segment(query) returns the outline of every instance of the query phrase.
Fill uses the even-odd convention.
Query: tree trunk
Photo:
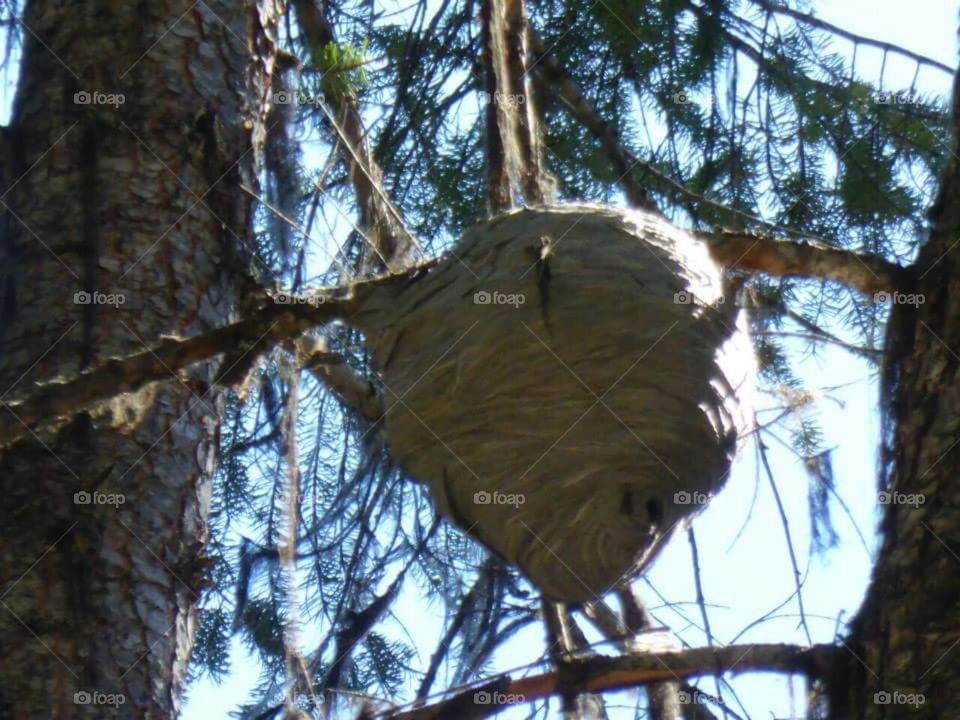
[[[189,336],[229,322],[248,287],[252,204],[238,184],[254,187],[269,105],[276,18],[272,0],[136,3],[30,0],[25,7],[22,70],[11,125],[4,133],[0,305],[0,392],[7,401],[26,394],[33,383],[77,373],[110,357],[135,353],[167,336]],[[194,611],[205,566],[202,555],[223,396],[211,383],[218,363],[205,361],[167,381],[121,397],[76,418],[58,432],[31,437],[0,456],[0,648],[0,718],[176,717],[193,636]]]
[[[833,716],[839,718],[952,718],[960,704],[960,556],[960,503],[956,489],[960,468],[960,263],[960,174],[956,157],[960,124],[960,95],[954,87],[954,148],[933,214],[934,227],[928,242],[922,247],[915,267],[916,291],[926,300],[918,306],[895,305],[886,340],[890,431],[886,432],[886,489],[893,500],[884,507],[883,543],[868,595],[846,643],[850,651],[846,671],[834,679]]]

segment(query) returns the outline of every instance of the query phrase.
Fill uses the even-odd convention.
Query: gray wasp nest
[[[743,423],[739,408],[753,364],[734,300],[724,297],[723,275],[700,241],[655,215],[585,204],[513,211],[470,229],[442,264],[398,293],[369,301],[357,321],[375,352],[385,389],[386,431],[393,458],[414,478],[427,484],[442,514],[503,558],[517,565],[548,598],[572,602],[591,600],[645,567],[677,526],[723,486]]]

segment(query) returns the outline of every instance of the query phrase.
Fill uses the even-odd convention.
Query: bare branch
[[[389,291],[413,281],[439,261],[433,260],[403,273],[385,276],[348,287],[323,290],[307,298],[292,298],[286,303],[270,301],[246,319],[187,339],[169,338],[158,346],[125,358],[114,358],[74,378],[47,383],[22,400],[0,403],[8,411],[0,415],[0,447],[8,446],[41,428],[60,425],[71,417],[104,401],[134,391],[150,383],[169,379],[192,364],[226,354],[217,379],[218,384],[231,385],[241,382],[246,373],[237,373],[237,367],[252,368],[258,358],[282,341],[295,339],[306,331],[334,319],[347,319],[358,313],[366,299],[376,292]]]
[[[877,255],[860,254],[810,240],[803,242],[779,240],[765,234],[742,231],[723,231],[716,233],[699,233],[700,237],[708,244],[715,260],[729,269],[739,269],[757,271],[776,276],[805,276],[832,280],[868,294],[906,290],[910,285],[910,271]]]
[[[600,656],[572,660],[556,671],[515,679],[503,675],[480,687],[472,688],[442,702],[408,711],[382,713],[377,716],[392,720],[437,720],[448,717],[479,719],[496,714],[504,708],[503,703],[475,704],[474,695],[482,689],[491,688],[497,693],[486,698],[503,698],[524,703],[547,698],[562,691],[581,692],[609,691],[721,672],[762,672],[801,673],[814,678],[825,677],[830,673],[838,655],[838,647],[831,645],[817,645],[810,647],[779,644],[750,644],[657,653],[646,653],[615,657]],[[450,714],[453,709],[461,714]]]
[[[652,684],[647,687],[648,711],[651,720],[681,720],[679,690],[679,682],[662,682]],[[617,596],[620,601],[623,624],[631,633],[638,634],[654,628],[653,618],[630,584],[625,584],[617,589]],[[641,648],[635,640],[628,640],[626,646],[635,652]]]
[[[315,378],[335,394],[340,401],[363,419],[375,423],[383,417],[385,411],[382,397],[374,383],[343,362],[341,358],[329,352],[327,338],[320,336],[305,336],[296,343],[301,367],[311,372]]]
[[[368,229],[375,250],[389,270],[396,272],[410,266],[414,260],[414,252],[420,249],[417,241],[404,225],[401,216],[383,190],[383,173],[368,144],[366,133],[356,100],[350,96],[325,91],[325,98],[336,116],[328,118],[343,141],[341,147],[357,197],[362,224]],[[311,59],[317,66],[321,66],[323,48],[337,41],[333,29],[316,0],[294,0],[293,7],[310,49]]]
[[[546,49],[536,33],[531,28],[529,35],[530,49],[536,59],[534,64],[539,76],[545,77],[547,89],[558,96],[576,120],[586,127],[602,144],[625,192],[628,200],[632,206],[653,211],[657,210],[656,205],[645,187],[634,177],[632,169],[640,163],[638,159],[621,145],[616,130],[601,117],[585,97],[577,83],[573,81],[557,58]]]
[[[771,487],[781,520],[794,577],[800,619],[800,623],[809,642],[813,641],[811,635],[807,621],[802,592],[804,581],[799,568],[788,520],[769,460],[766,447],[761,438],[757,443],[758,452],[764,469]]]
[[[491,179],[497,180],[496,172],[500,172],[508,182],[508,203],[512,204],[514,193],[521,193],[527,204],[537,205],[552,204],[555,199],[555,180],[546,172],[540,120],[531,89],[529,46],[532,35],[527,18],[524,0],[486,0],[481,19],[489,25],[483,29],[483,37],[489,44],[484,58],[490,61],[486,72],[493,77],[495,90],[487,106],[487,131],[497,130],[488,135],[488,144],[493,146]],[[491,189],[491,200],[497,202],[503,198],[502,177],[500,187]],[[498,211],[506,208],[494,206]]]

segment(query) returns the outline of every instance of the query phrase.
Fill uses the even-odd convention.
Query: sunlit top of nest
[[[724,483],[742,424],[738,403],[751,365],[733,301],[725,297],[721,272],[700,242],[655,215],[584,205],[518,210],[469,229],[446,260],[397,296],[368,304],[360,319],[381,369],[387,408],[386,429],[392,455],[412,477],[427,484],[442,513],[497,554],[519,566],[548,598],[575,602],[593,599],[646,565],[674,528]]]

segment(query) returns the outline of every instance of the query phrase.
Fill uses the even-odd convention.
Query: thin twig
[[[786,539],[796,588],[796,592],[800,617],[800,625],[804,630],[807,642],[812,644],[812,637],[807,623],[803,601],[801,576],[795,552],[788,520],[783,504],[767,455],[767,449],[762,440],[758,436],[757,441],[758,452],[773,493]]]

